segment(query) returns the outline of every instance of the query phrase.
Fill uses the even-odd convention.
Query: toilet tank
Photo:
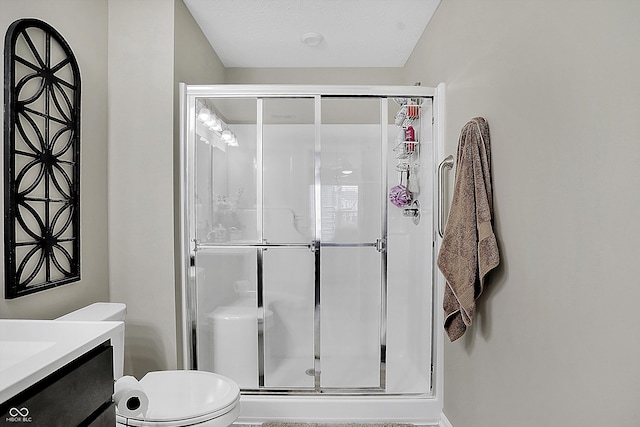
[[[124,322],[126,314],[126,305],[122,303],[110,303],[98,302],[82,308],[62,316],[55,319],[61,321],[119,321]],[[114,379],[118,379],[123,376],[124,356],[124,331],[114,338],[112,343],[114,362]]]

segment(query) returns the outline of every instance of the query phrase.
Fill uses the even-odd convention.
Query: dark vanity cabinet
[[[113,350],[108,341],[82,355],[53,373],[4,402],[0,404],[0,426],[38,426],[47,427],[58,426],[62,427],[77,426],[116,426],[115,409],[112,399],[114,383],[113,378]]]

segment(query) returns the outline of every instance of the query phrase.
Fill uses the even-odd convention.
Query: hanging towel
[[[451,341],[460,338],[472,323],[475,310],[475,301],[482,293],[486,274],[499,264],[499,252],[492,226],[492,192],[490,170],[490,140],[488,123],[483,117],[477,117],[466,123],[461,132],[458,145],[453,199],[438,257],[437,264],[446,279],[446,284],[443,304],[444,312],[444,327]]]

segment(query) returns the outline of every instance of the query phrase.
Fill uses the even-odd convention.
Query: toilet
[[[196,426],[201,427],[227,427],[237,419],[240,413],[240,391],[238,385],[231,379],[211,372],[190,370],[170,370],[148,372],[139,382],[149,400],[149,407],[145,416],[126,417],[116,412],[117,426],[164,427]],[[124,321],[126,313],[126,305],[119,303],[95,303],[58,318],[55,320],[74,321]],[[114,353],[114,379],[123,377],[124,349],[124,333],[114,339],[113,345]]]

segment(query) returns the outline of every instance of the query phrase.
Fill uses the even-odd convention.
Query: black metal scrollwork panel
[[[80,74],[76,59],[64,38],[48,24],[36,19],[24,19],[13,22],[5,35],[5,81],[4,153],[5,173],[5,298],[13,298],[79,280],[80,276],[80,88]]]

